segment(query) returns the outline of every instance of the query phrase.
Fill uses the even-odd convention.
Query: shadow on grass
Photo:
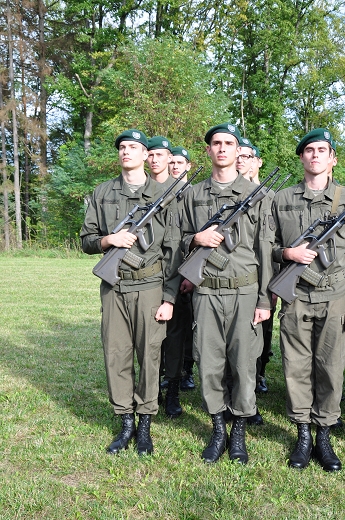
[[[119,417],[114,417],[113,409],[108,399],[108,394],[104,364],[103,352],[100,336],[100,320],[86,320],[82,327],[80,323],[74,324],[45,317],[44,331],[37,332],[33,329],[21,333],[24,337],[22,346],[12,342],[10,338],[4,341],[2,347],[2,364],[14,377],[27,380],[30,384],[49,397],[59,406],[69,410],[73,415],[90,424],[108,428],[112,435],[121,429],[121,421]],[[190,395],[186,396],[187,406],[191,408],[198,408],[198,414],[183,414],[178,423],[167,418],[162,407],[153,421],[160,424],[164,423],[181,427],[181,419],[184,428],[190,429],[193,434],[197,435],[205,430],[204,423],[199,419],[200,411],[200,393],[198,388]],[[136,362],[136,373],[139,369]]]
[[[107,399],[107,390],[102,348],[99,337],[99,321],[95,320],[86,321],[83,325],[54,320],[48,318],[43,331],[36,332],[32,329],[25,333],[26,337],[22,345],[14,344],[10,340],[3,343],[1,360],[3,366],[7,366],[9,371],[13,376],[25,379],[40,391],[47,395],[59,406],[66,408],[76,416],[87,422],[111,428],[112,422],[112,416],[111,407]]]

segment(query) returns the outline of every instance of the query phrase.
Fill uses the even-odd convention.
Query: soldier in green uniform
[[[182,409],[179,398],[179,389],[183,360],[183,351],[185,331],[184,322],[184,307],[181,294],[179,292],[175,302],[173,318],[168,322],[167,329],[167,335],[162,344],[162,356],[167,384],[167,390],[165,398],[165,411],[167,416],[172,419],[179,417],[182,413]],[[161,184],[166,190],[175,180],[169,173],[169,165],[172,158],[172,145],[169,139],[164,136],[153,136],[148,142],[148,154],[147,163],[150,169],[151,177]],[[172,229],[172,233],[179,242],[181,239],[181,227],[178,204],[175,199],[170,205],[170,225]],[[178,184],[177,189],[183,185],[182,181]],[[182,254],[180,250],[180,261],[182,261]]]
[[[114,287],[103,281],[100,288],[102,307],[102,324],[101,328],[109,395],[115,414],[122,416],[122,430],[107,449],[108,453],[114,454],[127,447],[130,440],[136,436],[139,455],[152,453],[153,447],[150,431],[151,416],[158,412],[158,391],[161,344],[166,334],[166,322],[171,319],[180,279],[176,272],[179,262],[179,241],[172,236],[169,207],[156,214],[153,219],[154,243],[146,252],[142,250],[135,235],[124,228],[116,233],[111,232],[137,204],[142,208],[158,199],[164,190],[144,172],[144,162],[148,157],[147,139],[144,133],[135,129],[125,131],[116,138],[115,145],[119,152],[119,160],[122,170],[121,175],[98,186],[91,197],[81,234],[83,251],[89,254],[98,254],[107,251],[109,247],[126,248],[144,260],[142,269],[134,269],[122,261],[119,271],[121,279]],[[134,364],[134,352],[137,357],[140,369],[136,383]],[[139,417],[138,428],[135,423],[135,411]]]
[[[288,462],[291,467],[302,469],[308,465],[313,449],[311,424],[316,425],[316,442],[314,454],[325,471],[336,471],[341,469],[341,463],[331,447],[329,438],[330,426],[335,424],[340,414],[340,407],[345,359],[344,336],[345,312],[345,227],[339,229],[335,235],[336,255],[335,261],[326,269],[315,252],[307,248],[308,241],[296,247],[289,247],[317,218],[324,220],[345,210],[345,190],[331,182],[329,178],[329,168],[333,163],[332,137],[327,129],[319,128],[313,130],[303,137],[296,149],[304,168],[304,179],[298,185],[284,189],[277,194],[273,202],[273,212],[276,224],[276,243],[274,247],[274,260],[283,265],[291,261],[308,265],[313,276],[307,280],[300,278],[296,289],[297,299],[290,305],[283,301],[279,315],[282,358],[287,391],[287,412],[292,422],[297,425],[298,440]],[[335,251],[331,246],[326,254],[333,256]],[[321,232],[319,227],[315,234]]]
[[[185,391],[190,391],[195,389],[195,384],[193,374],[193,367],[194,363],[192,350],[193,346],[193,336],[192,329],[193,315],[191,301],[192,293],[194,286],[185,282],[182,286],[181,291],[182,291],[181,298],[182,302],[181,309],[181,316],[180,321],[184,331],[183,354],[181,350],[181,355],[183,355],[183,366],[182,375],[180,383],[180,390]],[[190,155],[187,149],[181,146],[172,147],[172,158],[169,165],[170,173],[172,177],[177,178],[185,171],[189,171],[191,167],[191,162]],[[182,209],[179,207],[180,220],[182,217]],[[187,180],[187,173],[186,176],[183,180]]]
[[[256,187],[236,172],[236,159],[240,135],[237,127],[229,123],[224,123],[211,128],[206,134],[207,152],[212,162],[212,176],[191,188],[185,196],[183,249],[187,255],[195,246],[215,248],[219,256],[230,259],[222,271],[210,263],[206,264],[203,275],[206,280],[193,292],[194,328],[193,356],[199,369],[203,407],[211,415],[213,427],[212,438],[202,454],[204,462],[216,462],[225,450],[228,442],[224,412],[228,407],[234,417],[230,436],[229,457],[245,464],[248,458],[245,442],[246,418],[256,413],[255,389],[256,383],[256,360],[260,353],[257,335],[262,334],[261,323],[270,317],[271,302],[267,285],[272,275],[272,246],[273,234],[269,226],[271,219],[269,202],[261,201],[243,215],[239,223],[241,240],[235,251],[230,254],[224,242],[223,236],[215,231],[215,225],[199,233],[202,227],[224,203],[233,205],[245,199]],[[226,369],[228,361],[233,379],[232,400],[226,382]]]
[[[257,147],[252,144],[250,140],[243,137],[240,143],[239,154],[236,167],[245,178],[256,184],[260,184],[259,174],[259,170],[263,164],[260,151]],[[264,341],[262,354],[257,361],[257,378],[256,393],[267,393],[268,389],[265,376],[265,372],[266,366],[273,354],[271,348],[274,312],[276,303],[276,298],[274,295],[273,310],[269,319],[263,322],[263,339]],[[253,424],[260,425],[264,423],[259,412],[257,414],[251,418],[248,418],[247,422]],[[272,199],[276,193],[273,190],[267,195]],[[243,157],[249,158],[251,154],[251,159],[247,161]],[[278,267],[276,263],[275,269],[278,273]]]

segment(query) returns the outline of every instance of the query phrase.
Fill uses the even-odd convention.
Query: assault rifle
[[[241,216],[247,212],[266,196],[270,190],[280,177],[277,173],[279,169],[277,166],[262,183],[255,188],[245,200],[234,206],[224,204],[206,224],[201,228],[199,232],[203,231],[213,225],[218,224],[215,230],[223,236],[225,244],[231,254],[238,246],[241,240],[239,223]],[[183,262],[178,271],[182,276],[192,282],[195,286],[199,286],[204,280],[203,273],[207,260],[221,270],[225,268],[229,260],[216,252],[212,247],[197,246],[188,256],[186,260]],[[233,210],[225,220],[221,219],[222,214],[229,209]],[[268,187],[264,186],[274,177],[274,179]],[[235,234],[235,240],[232,238]]]
[[[291,245],[290,247],[297,247],[305,241],[310,240],[307,249],[317,252],[321,262],[326,270],[336,260],[336,246],[334,236],[337,230],[343,226],[345,222],[345,210],[339,216],[330,218],[324,221],[320,219],[315,220]],[[315,286],[320,286],[325,277],[311,270],[308,265],[296,262],[292,262],[285,266],[277,276],[272,279],[268,286],[271,292],[275,294],[290,304],[297,298],[296,287],[300,277]],[[330,241],[330,249],[333,250],[332,258],[327,257],[325,247]],[[324,226],[323,231],[317,236],[312,234],[319,225]]]
[[[180,189],[176,193],[172,192],[179,182],[183,179],[187,172],[187,170],[182,173],[175,181],[155,202],[144,207],[136,205],[133,208],[127,215],[114,229],[111,234],[117,233],[128,224],[130,225],[127,231],[137,236],[140,246],[145,252],[151,247],[154,242],[153,217],[164,208],[176,197],[180,198],[186,189],[203,167],[200,167]],[[142,266],[144,259],[133,253],[127,248],[110,247],[102,258],[93,269],[92,273],[113,286],[121,279],[118,274],[118,270],[122,261],[134,268],[138,269]],[[139,209],[146,212],[135,222],[134,215]]]

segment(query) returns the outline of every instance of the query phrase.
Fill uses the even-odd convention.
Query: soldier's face
[[[213,165],[222,168],[226,167],[231,166],[236,162],[238,143],[237,139],[231,134],[225,133],[217,133],[212,136],[211,143],[206,148],[207,153],[211,159]]]
[[[172,155],[168,150],[164,149],[159,149],[155,150],[151,150],[148,152],[147,163],[150,169],[153,174],[157,175],[165,171],[168,167],[169,162],[171,161]]]
[[[238,154],[236,162],[236,170],[240,172],[243,176],[249,172],[253,165],[253,152],[251,148],[247,147],[239,147],[238,150]]]
[[[312,175],[317,175],[321,174],[325,172],[329,172],[330,165],[333,165],[334,158],[333,157],[333,150],[331,153],[328,142],[319,141],[321,142],[311,143],[306,146],[303,151],[300,155],[300,159],[304,167],[304,171]]]
[[[132,141],[121,141],[119,147],[119,160],[121,167],[125,170],[129,170],[137,168],[143,165],[148,153],[145,147],[140,143]]]
[[[169,170],[172,177],[177,178],[185,171],[189,171],[191,167],[191,164],[182,156],[172,156],[171,160],[169,164]]]
[[[250,174],[253,178],[254,177],[259,173],[259,169],[261,168],[262,164],[262,159],[254,156],[252,162],[252,164]]]

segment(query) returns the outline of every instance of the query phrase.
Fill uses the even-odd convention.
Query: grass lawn
[[[249,462],[246,467],[230,462],[226,453],[217,464],[209,466],[202,462],[200,454],[211,433],[210,418],[201,410],[199,390],[182,394],[181,399],[184,411],[181,417],[173,421],[166,418],[162,410],[153,420],[152,433],[155,449],[154,456],[139,459],[133,446],[116,457],[108,456],[104,450],[120,427],[120,421],[113,418],[112,409],[108,401],[99,328],[100,324],[99,280],[90,273],[98,258],[48,258],[0,255],[1,289],[0,443],[1,447],[0,476],[0,520],[29,519],[61,520],[66,519],[97,519],[101,520],[136,519],[206,520],[211,519],[345,519],[345,470],[329,475],[314,461],[302,472],[287,468],[286,461],[295,442],[296,428],[288,422],[285,413],[285,393],[276,329],[273,344],[274,355],[267,368],[269,394],[257,399],[265,424],[260,427],[249,427],[247,437]],[[334,449],[345,465],[345,431],[340,429],[331,436]]]

